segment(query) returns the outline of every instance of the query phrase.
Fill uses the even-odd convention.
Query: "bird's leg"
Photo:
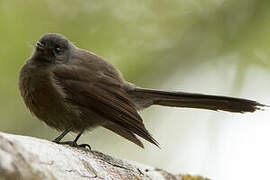
[[[66,141],[60,142],[63,137],[69,132],[73,129],[71,128],[70,128],[66,130],[59,136],[52,142],[54,142],[58,144],[65,144],[69,145],[73,147],[81,147],[86,148],[88,147],[91,151],[91,146],[88,144],[82,144],[78,145],[77,142],[80,137],[82,134],[82,132],[78,134],[74,140],[75,141]]]
[[[72,146],[77,146],[77,143],[73,141],[65,141],[61,142],[61,141],[65,135],[71,131],[72,129],[72,127],[71,127],[67,129],[61,134],[59,135],[61,136],[59,136],[52,141],[58,144],[66,144]]]
[[[59,144],[63,137],[72,130],[72,127],[71,127],[67,129],[61,134],[56,138],[52,141]]]
[[[88,144],[79,144],[78,146],[77,142],[81,135],[82,135],[82,131],[81,133],[79,133],[73,142],[75,143],[77,147],[81,147],[86,148],[88,147],[91,151],[91,146]]]

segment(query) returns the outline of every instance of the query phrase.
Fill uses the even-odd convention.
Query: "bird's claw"
[[[54,140],[53,142],[57,143],[58,144],[70,145],[71,147],[84,148],[89,148],[87,149],[91,150],[91,146],[88,144],[77,144],[77,142],[71,141],[67,141],[61,142]]]
[[[88,144],[81,144],[77,146],[84,148],[89,148],[87,149],[91,150],[91,146]]]

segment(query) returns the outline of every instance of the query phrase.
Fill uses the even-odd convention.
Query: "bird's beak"
[[[45,49],[44,43],[43,45],[42,43],[38,41],[36,44],[36,50],[39,51],[43,52]]]

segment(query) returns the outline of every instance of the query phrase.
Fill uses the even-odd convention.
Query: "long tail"
[[[237,98],[222,96],[208,95],[191,93],[179,92],[173,92],[157,90],[139,88],[137,87],[129,93],[134,100],[138,107],[141,109],[145,108],[151,105],[157,105],[177,107],[195,108],[212,110],[217,111],[219,110],[240,113],[249,112],[253,112],[257,110],[261,110],[265,105],[252,100]]]

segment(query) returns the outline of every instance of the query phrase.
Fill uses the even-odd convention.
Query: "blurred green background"
[[[18,90],[18,75],[20,68],[31,55],[35,43],[44,33],[53,32],[63,34],[81,48],[87,49],[105,58],[117,67],[123,74],[126,80],[143,87],[157,88],[244,97],[270,104],[270,99],[268,93],[270,89],[269,77],[270,73],[270,1],[266,0],[203,0],[142,0],[133,1],[129,0],[117,1],[83,0],[79,1],[69,0],[0,0],[0,131],[11,133],[44,138],[51,140],[60,133],[46,126],[30,114],[24,105]],[[214,112],[185,109],[154,107],[141,113],[144,119],[146,126],[161,145],[161,151],[144,141],[147,149],[143,150],[104,129],[98,129],[85,134],[80,141],[86,143],[90,143],[94,149],[117,156],[168,170],[174,173],[192,173],[204,175],[214,179],[252,179],[260,177],[270,177],[265,168],[269,166],[263,163],[270,160],[269,154],[270,146],[268,141],[270,124],[267,120],[270,114],[266,111],[254,114],[238,115],[221,112]],[[243,156],[242,152],[248,153]]]

